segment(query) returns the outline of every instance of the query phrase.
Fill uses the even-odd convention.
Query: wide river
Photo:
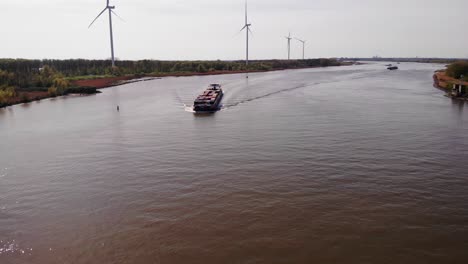
[[[432,85],[432,73],[444,65],[401,63],[399,71],[388,71],[382,63],[368,65],[295,70],[251,74],[249,80],[242,74],[199,77],[168,78],[125,85],[103,90],[100,95],[64,97],[0,109],[0,263],[201,263],[462,263],[468,263],[468,105],[448,98]],[[194,98],[213,82],[221,83],[226,93],[223,110],[213,115],[197,116],[187,110]]]

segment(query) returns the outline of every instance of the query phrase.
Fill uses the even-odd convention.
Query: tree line
[[[446,74],[451,77],[454,78],[458,79],[463,78],[463,80],[468,81],[468,61],[458,61],[447,66]]]
[[[340,65],[339,61],[332,59],[283,60],[261,60],[251,61],[247,67],[244,61],[170,61],[146,60],[132,61],[128,60],[116,61],[116,67],[112,68],[108,60],[87,60],[83,59],[55,60],[48,59],[40,60],[14,59],[0,59],[0,105],[12,97],[17,96],[17,91],[48,91],[51,96],[64,94],[74,80],[118,76],[130,76],[141,77],[145,76],[158,75],[182,73],[199,73],[239,71],[251,70],[252,71],[263,71],[283,69],[289,69],[309,67],[317,67],[336,66]]]

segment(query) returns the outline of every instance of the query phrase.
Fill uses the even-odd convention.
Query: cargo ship
[[[217,111],[220,110],[220,105],[224,94],[220,84],[210,84],[209,88],[206,89],[203,93],[204,94],[199,95],[194,102],[193,107],[193,111],[196,113],[212,113]]]

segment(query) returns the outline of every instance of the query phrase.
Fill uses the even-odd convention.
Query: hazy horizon
[[[352,3],[338,0],[324,1],[291,0],[286,3],[278,0],[249,0],[249,21],[252,25],[253,36],[251,40],[251,59],[285,59],[287,55],[285,36],[291,31],[292,36],[307,40],[306,58],[329,57],[419,57],[468,58],[468,38],[462,31],[468,20],[464,13],[468,8],[468,1],[450,0],[445,2],[414,0],[409,3],[402,0],[386,1],[357,0]],[[123,60],[153,59],[162,60],[237,60],[245,58],[245,34],[239,32],[244,23],[244,0],[217,1],[211,0],[199,0],[190,2],[162,0],[157,2],[138,0],[111,0],[111,4],[116,6],[115,10],[125,21],[113,16],[116,58]],[[108,59],[110,55],[108,16],[104,15],[88,30],[88,25],[105,6],[105,0],[64,1],[60,0],[37,0],[33,2],[22,0],[2,0],[0,11],[1,32],[4,37],[0,45],[0,58],[53,59]],[[302,58],[302,44],[297,41],[292,41],[291,59]]]

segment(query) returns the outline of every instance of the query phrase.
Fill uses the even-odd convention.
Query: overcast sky
[[[406,57],[468,57],[468,0],[253,0],[249,0],[249,20],[252,24],[251,59],[287,58],[287,45],[285,37],[290,30],[293,36],[307,40],[306,57],[370,57],[375,55]],[[175,60],[218,59],[225,60],[245,58],[245,34],[238,33],[244,23],[244,0],[111,0],[111,4],[116,6],[115,10],[125,21],[114,17],[115,56],[121,59],[152,59]],[[90,30],[86,27],[105,6],[105,0],[0,0],[0,58],[73,58],[104,59],[110,57],[108,16],[102,16]],[[293,58],[301,57],[302,49],[299,41],[293,41],[291,53]]]

